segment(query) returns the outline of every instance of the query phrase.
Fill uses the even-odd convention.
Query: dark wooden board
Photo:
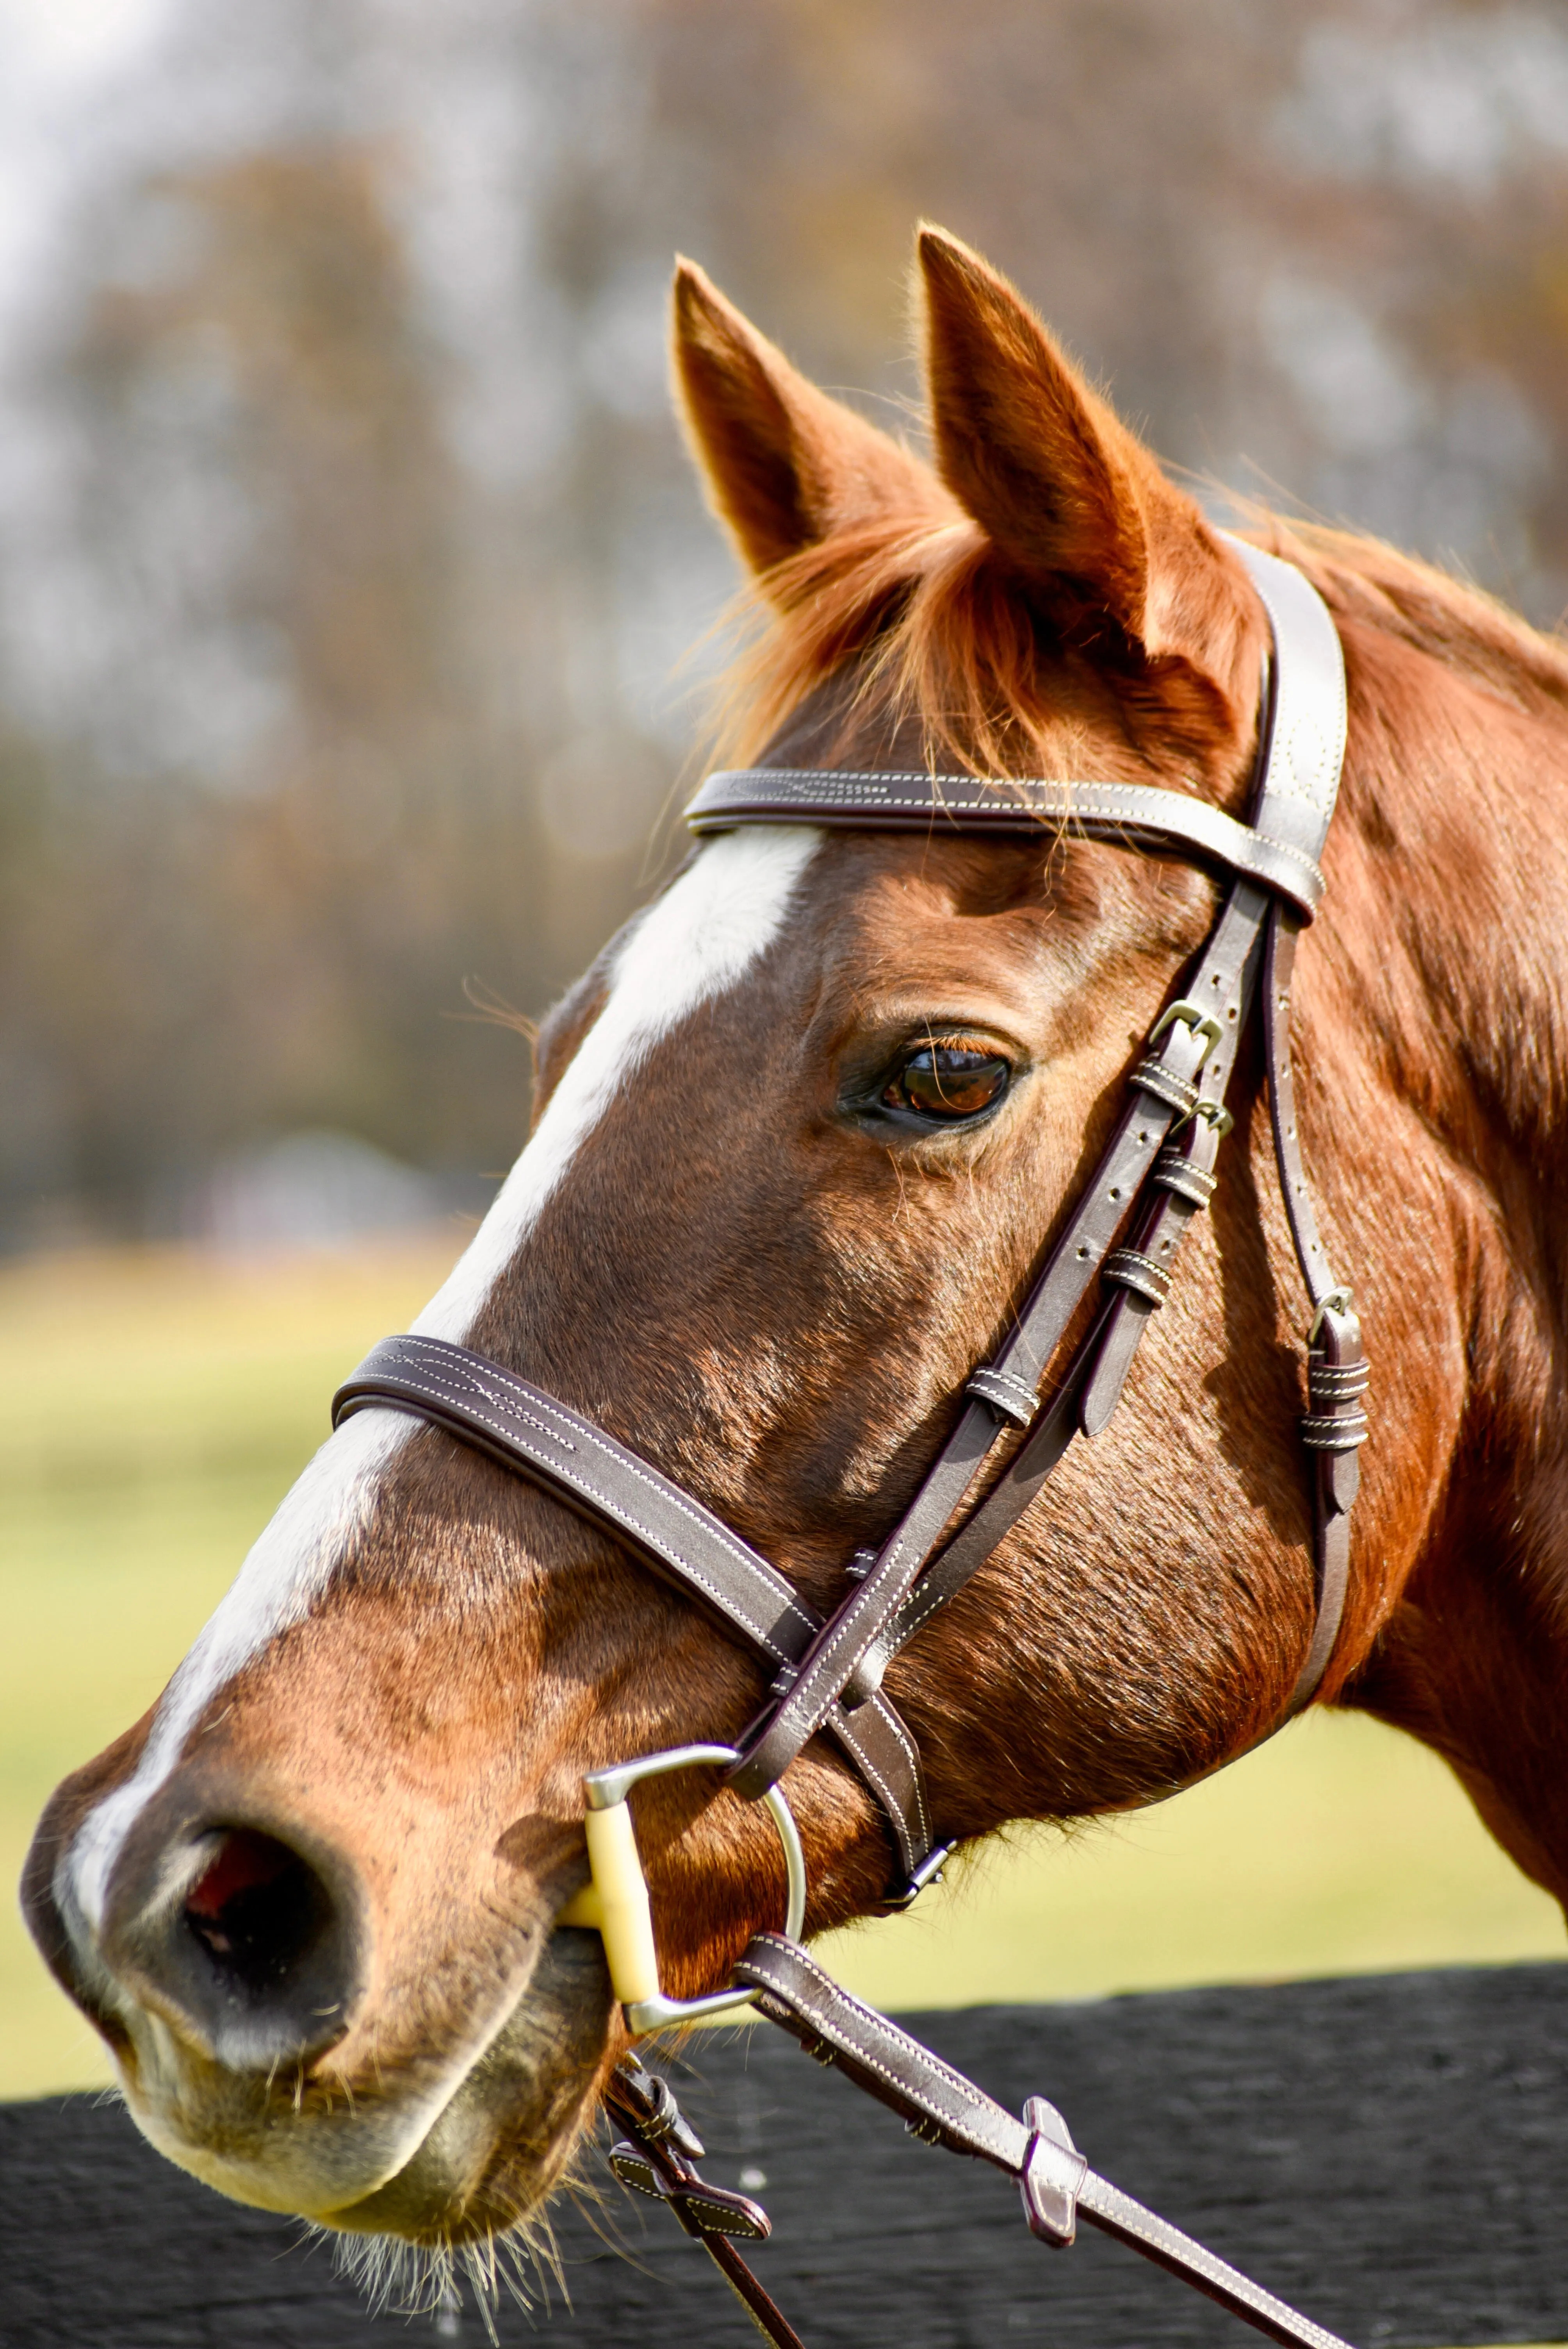
[[[1568,2339],[1568,1968],[1540,1965],[1135,1997],[1075,2006],[976,2009],[910,2018],[920,2034],[1015,2108],[1035,2090],[1057,2101],[1095,2166],[1365,2349]],[[995,2349],[1014,2340],[1071,2349],[1197,2349],[1258,2338],[1132,2254],[1087,2231],[1071,2252],[1053,2253],[1029,2238],[1007,2179],[907,2138],[893,2119],[766,2026],[701,2043],[680,2089],[711,2150],[706,2171],[718,2184],[759,2167],[777,2233],[756,2264],[814,2349]],[[145,2147],[120,2110],[80,2096],[0,2107],[0,2335],[6,2349],[332,2349],[485,2337],[480,2319],[375,2317],[294,2223],[232,2207],[183,2178]],[[599,2218],[634,2254],[620,2257],[570,2208],[557,2223],[573,2305],[500,2314],[500,2339],[549,2349],[744,2349],[757,2338],[704,2257],[660,2211],[628,2202],[610,2182]]]

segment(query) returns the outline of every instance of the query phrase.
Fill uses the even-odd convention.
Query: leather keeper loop
[[[1354,1451],[1366,1440],[1368,1430],[1367,1413],[1354,1411],[1342,1416],[1305,1415],[1300,1423],[1301,1440],[1308,1449],[1333,1452]]]
[[[1134,1087],[1150,1093],[1183,1118],[1191,1117],[1201,1097],[1199,1087],[1182,1078],[1157,1058],[1145,1058],[1132,1072],[1130,1081]]]
[[[1157,1309],[1163,1304],[1171,1285],[1171,1277],[1168,1271],[1152,1257],[1134,1248],[1116,1248],[1108,1255],[1103,1268],[1102,1278],[1130,1289],[1145,1298]]]
[[[979,1398],[1001,1416],[1025,1427],[1032,1423],[1039,1408],[1038,1396],[1022,1380],[992,1365],[985,1365],[976,1370],[966,1383],[965,1392]]]
[[[1150,1177],[1153,1184],[1170,1190],[1201,1209],[1207,1206],[1217,1187],[1217,1176],[1191,1163],[1180,1151],[1167,1147],[1157,1160]]]

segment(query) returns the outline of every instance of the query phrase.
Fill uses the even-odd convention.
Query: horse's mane
[[[999,774],[1022,757],[1047,774],[1064,749],[1059,714],[1040,696],[1037,631],[1027,601],[976,523],[926,515],[880,520],[834,533],[774,568],[742,598],[747,642],[721,682],[717,730],[721,764],[748,764],[807,696],[858,659],[858,698],[884,699],[901,717],[918,720],[936,751]],[[1252,508],[1244,522],[1258,543],[1301,564],[1338,616],[1410,644],[1516,708],[1568,709],[1568,642],[1533,628],[1485,592],[1377,539]]]

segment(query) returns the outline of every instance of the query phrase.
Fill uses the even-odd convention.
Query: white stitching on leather
[[[713,1516],[586,1421],[578,1420],[561,1405],[537,1392],[499,1365],[490,1373],[505,1390],[509,1386],[571,1426],[614,1464],[630,1470],[656,1498],[664,1499],[723,1547],[751,1579],[760,1582],[786,1610],[795,1615],[810,1635],[820,1627],[807,1614],[788,1585],[767,1562],[757,1557],[723,1522]],[[465,1363],[460,1370],[448,1357],[438,1354],[441,1376],[455,1387],[461,1381],[480,1394],[485,1393],[477,1372]],[[396,1345],[431,1348],[440,1343],[412,1337],[393,1341]],[[519,1409],[517,1415],[537,1424],[528,1411]]]
[[[1013,802],[1018,813],[1058,814],[1065,822],[1120,821],[1138,828],[1140,810],[1145,824],[1188,842],[1208,823],[1219,835],[1204,846],[1244,874],[1253,868],[1221,843],[1228,833],[1262,844],[1300,869],[1322,891],[1326,885],[1321,867],[1304,849],[1233,817],[1203,800],[1187,801],[1159,787],[1018,778],[987,780],[903,771],[882,775],[821,771],[754,769],[724,771],[708,779],[687,815],[726,812],[721,791],[717,810],[703,810],[702,800],[711,786],[740,784],[777,787],[779,798],[789,802],[792,785],[830,786],[825,795],[830,803],[849,806],[866,801],[891,813],[941,813],[946,805],[971,811],[1006,805],[1005,792],[1060,794],[1057,805]],[[901,783],[924,783],[932,795],[923,799],[897,798],[883,786]],[[1174,802],[1182,812],[1183,824],[1160,817],[1156,803]],[[941,791],[963,794],[951,802],[934,796]],[[810,812],[792,803],[791,812]]]
[[[901,1648],[939,1609],[944,1601],[941,1594],[928,1595],[921,1604],[917,1591],[910,1595],[914,1609],[906,1619],[901,1637]]]
[[[932,2116],[945,2126],[961,2127],[965,2109],[982,2119],[998,2116],[1027,2139],[1022,2124],[967,2079],[882,2016],[872,2011],[836,1983],[800,1945],[784,1942],[777,1935],[762,1934],[756,1939],[784,1950],[791,1964],[807,1972],[830,1993],[833,2003],[847,2006],[851,2013],[905,2044],[954,2091],[961,2112],[956,2116]],[[846,2035],[843,2051],[895,2086],[913,2102],[919,2095],[888,2064]],[[808,2018],[813,2027],[827,2035],[832,2026],[813,2014]],[[777,1984],[767,1984],[779,1994]]]
[[[737,1537],[646,1469],[602,1436],[595,1440],[605,1459],[631,1471],[654,1497],[678,1510],[692,1525],[716,1539],[750,1579],[760,1584],[786,1614],[795,1617],[810,1637],[819,1629],[786,1586],[775,1592],[769,1570],[741,1548]],[[720,1612],[730,1615],[732,1603],[709,1576],[663,1537],[627,1516],[623,1519],[618,1507],[579,1470],[568,1477],[561,1464],[536,1454],[537,1464],[549,1468],[601,1506],[612,1522],[622,1522],[709,1594]],[[459,1388],[465,1383],[472,1393],[485,1394],[475,1375],[467,1375],[438,1356],[439,1370],[423,1370],[435,1385],[444,1381],[451,1391],[446,1399],[523,1450],[529,1448],[510,1418],[503,1420],[479,1410],[464,1400]],[[787,1663],[795,1661],[758,1623],[746,1626],[777,1661]],[[431,1348],[437,1341],[397,1340],[397,1344]],[[410,1400],[418,1401],[418,1390],[409,1385]],[[503,1383],[508,1381],[508,1373],[498,1374]],[[592,1436],[584,1423],[581,1432]],[[397,1383],[389,1375],[386,1384]]]
[[[497,1365],[486,1374],[446,1353],[444,1342],[410,1336],[392,1341],[397,1348],[424,1358],[420,1373],[454,1405],[526,1450],[522,1438],[514,1432],[513,1413],[551,1440],[558,1440],[531,1414],[511,1402],[511,1393],[531,1392],[518,1377]],[[759,1583],[812,1637],[820,1628],[785,1586],[775,1591],[771,1568],[751,1557],[720,1520],[707,1518],[698,1507],[585,1423],[578,1423],[562,1406],[546,1398],[542,1406],[581,1432],[611,1460],[632,1470],[647,1489],[716,1537],[752,1581]],[[556,1473],[586,1497],[598,1502],[614,1522],[622,1522],[675,1564],[711,1598],[719,1611],[734,1619],[731,1600],[703,1570],[649,1528],[625,1518],[579,1469],[570,1475],[556,1463]],[[882,1705],[877,1713],[908,1763],[916,1828],[926,1847],[932,1839],[917,1750],[892,1706]],[[875,1763],[856,1750],[856,1758],[892,1819],[902,1819],[904,1808]],[[487,1374],[502,1391],[509,1417],[500,1420],[462,1400],[462,1389],[489,1402],[483,1381]],[[789,1664],[795,1661],[755,1619],[744,1626],[774,1660]],[[842,1711],[837,1692],[826,1711]],[[410,1400],[418,1401],[418,1391],[409,1385]]]
[[[922,1772],[917,1751],[895,1710],[888,1703],[878,1706],[876,1714],[899,1745],[909,1765],[917,1830],[927,1850],[934,1841],[923,1798]],[[845,1723],[854,1760],[872,1784],[892,1820],[902,1820],[903,1809],[873,1760],[854,1743],[854,1720],[838,1695],[830,1702],[823,1723],[830,1726],[836,1721]]]
[[[861,1660],[891,1621],[909,1593],[907,1584],[901,1593],[892,1578],[875,1616],[846,1616],[808,1671],[804,1670],[790,1689],[769,1727],[769,1735],[789,1720],[792,1733],[809,1721],[798,1744],[820,1725],[832,1703],[837,1701]],[[835,1680],[831,1694],[819,1707],[816,1696],[803,1702],[805,1691],[814,1680],[820,1685],[840,1661],[852,1634],[857,1642],[854,1657],[845,1671]],[[890,1564],[897,1560],[907,1545],[895,1542],[887,1554]]]

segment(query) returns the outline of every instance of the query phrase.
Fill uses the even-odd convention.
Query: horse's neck
[[[1354,742],[1336,829],[1354,832],[1357,846],[1343,859],[1344,906],[1331,895],[1327,916],[1361,1007],[1344,1008],[1370,1035],[1394,1089],[1418,1108],[1452,1159],[1485,1182],[1534,1170],[1556,1195],[1560,1148],[1568,1122],[1568,704],[1533,694],[1527,707],[1510,706],[1470,678],[1403,645],[1380,647],[1381,661],[1365,663],[1358,742]]]
[[[1528,680],[1517,707],[1403,645],[1373,647],[1363,668],[1360,740],[1346,777],[1344,905],[1333,904],[1323,1004],[1334,1012],[1313,1042],[1326,1127],[1350,1117],[1340,1200],[1377,1307],[1369,1331],[1379,1403],[1372,1438],[1392,1465],[1381,1475],[1369,1452],[1368,1498],[1384,1494],[1357,1573],[1388,1576],[1387,1617],[1353,1685],[1352,1698],[1427,1738],[1454,1762],[1507,1848],[1561,1896],[1568,1888],[1568,1783],[1558,1697],[1568,1660],[1568,1285],[1561,1213],[1568,1130],[1568,708]],[[1331,1068],[1335,1030],[1344,1051],[1341,1071]]]

